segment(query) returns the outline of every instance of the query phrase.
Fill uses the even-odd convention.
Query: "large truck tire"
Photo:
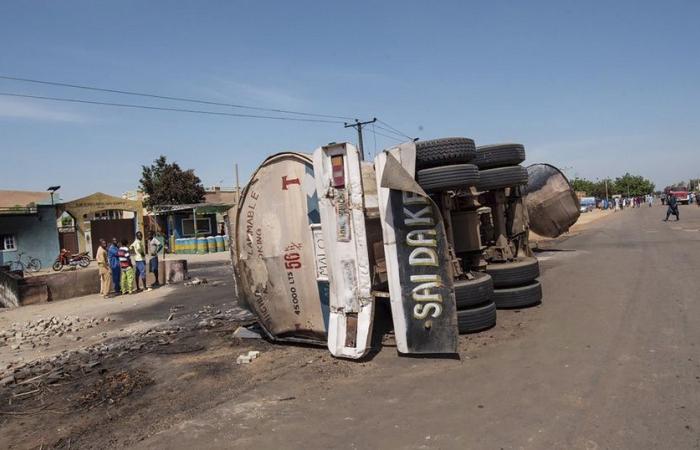
[[[542,299],[542,293],[540,281],[536,281],[524,286],[500,289],[495,289],[493,299],[498,309],[511,309],[528,307],[540,304]]]
[[[479,181],[476,186],[481,191],[486,191],[511,187],[527,184],[528,180],[528,170],[521,166],[507,166],[509,167],[504,167],[482,170],[479,171]]]
[[[434,167],[464,163],[470,162],[476,156],[476,148],[473,140],[468,138],[456,137],[446,138],[422,141],[416,142],[416,170]]]
[[[479,181],[479,170],[475,165],[469,164],[457,164],[455,165],[436,167],[418,170],[416,178],[420,186],[426,191],[436,192],[448,190],[455,190],[477,185]]]
[[[525,150],[523,145],[511,143],[501,144],[482,146],[477,147],[476,155],[472,162],[481,169],[487,169],[506,166],[513,166],[518,165],[525,160]]]
[[[494,286],[490,275],[482,272],[473,272],[474,278],[470,280],[460,280],[454,282],[454,287],[457,309],[464,309],[491,301],[494,289]]]
[[[536,258],[532,257],[521,257],[512,262],[489,264],[484,271],[491,276],[493,280],[493,284],[495,288],[504,288],[520,286],[530,283],[540,275],[539,264]]]
[[[491,301],[480,306],[468,309],[457,311],[458,327],[460,333],[472,333],[484,330],[495,326],[497,318],[496,306],[494,302]]]

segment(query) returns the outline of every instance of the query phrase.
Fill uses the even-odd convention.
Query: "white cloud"
[[[247,83],[237,81],[220,77],[213,77],[202,91],[204,95],[218,99],[223,102],[244,103],[253,106],[263,106],[272,108],[289,109],[304,108],[307,104],[307,100],[293,94],[287,90],[278,87]]]
[[[87,117],[79,114],[53,107],[40,101],[33,100],[0,98],[0,117],[44,121],[60,122],[79,123],[87,122]]]

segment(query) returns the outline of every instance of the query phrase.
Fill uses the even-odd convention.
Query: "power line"
[[[26,98],[64,102],[88,104],[105,106],[140,109],[164,111],[188,113],[211,115],[235,117],[293,121],[324,123],[343,124],[344,122],[336,120],[317,119],[290,117],[270,116],[250,114],[232,113],[213,111],[176,108],[162,107],[143,105],[119,103],[94,101],[70,98],[41,96],[15,93],[0,92],[0,96],[4,96]]]
[[[380,125],[376,125],[377,128],[385,131],[402,139],[402,140],[406,140],[405,136],[402,134],[395,132],[389,128],[383,127]],[[413,139],[411,138],[407,138],[411,140]]]
[[[360,160],[364,160],[364,151],[362,130],[363,126],[374,123],[378,120],[376,117],[371,120],[361,122],[356,118],[354,123],[344,123],[344,127],[347,128],[351,127],[356,129],[358,134],[358,144],[360,156]]]
[[[395,132],[411,140],[415,139],[414,138],[404,133],[392,126],[386,122],[379,119],[378,120],[378,121]]]
[[[64,87],[79,89],[112,93],[168,100],[229,107],[254,110],[307,116],[316,117],[322,117],[338,119],[353,120],[354,118],[344,116],[314,113],[272,108],[268,108],[239,104],[212,101],[182,97],[170,96],[117,89],[103,88],[92,86],[50,81],[0,75],[0,79]]]
[[[393,136],[388,135],[375,131],[376,135],[382,136],[386,138],[394,140],[398,142],[404,142],[404,140]]]

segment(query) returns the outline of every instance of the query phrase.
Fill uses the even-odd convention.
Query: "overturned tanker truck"
[[[237,297],[257,316],[259,324],[271,340],[323,345],[336,357],[360,359],[372,349],[372,328],[379,310],[390,312],[398,351],[402,354],[456,354],[459,334],[480,331],[495,325],[497,308],[519,308],[540,304],[539,266],[530,249],[528,238],[530,228],[542,236],[557,237],[578,220],[579,203],[566,177],[554,166],[538,164],[525,168],[520,165],[526,158],[522,144],[501,144],[476,148],[471,138],[446,138],[427,141],[407,142],[379,153],[374,161],[366,161],[351,143],[333,143],[319,148],[311,154],[288,152],[269,156],[254,173],[242,193],[240,202],[228,215],[233,242],[231,246]],[[375,308],[381,302],[389,302],[390,308]]]

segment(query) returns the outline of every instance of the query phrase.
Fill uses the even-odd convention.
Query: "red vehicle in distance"
[[[666,187],[664,191],[667,196],[672,195],[676,198],[677,202],[685,205],[689,205],[689,191],[687,187],[679,186],[673,187]]]

